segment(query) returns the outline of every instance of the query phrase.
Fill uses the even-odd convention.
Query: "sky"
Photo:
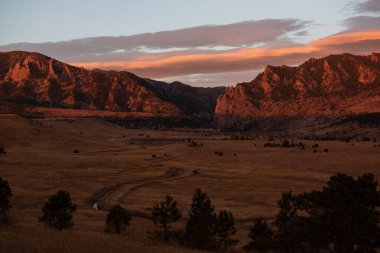
[[[268,65],[297,65],[310,58],[342,53],[367,54],[380,51],[380,0],[202,0],[185,1],[180,0],[66,0],[0,0],[0,51],[21,50],[39,52],[67,63],[91,69],[97,68],[129,71],[144,77],[172,82],[179,81],[195,86],[211,87],[225,85],[229,86],[239,82],[250,81]]]

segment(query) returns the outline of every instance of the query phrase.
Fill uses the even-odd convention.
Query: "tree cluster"
[[[277,233],[269,232],[267,225],[263,222],[256,222],[250,233],[251,243],[246,249],[250,250],[254,249],[260,252],[275,252],[294,253],[303,252],[316,253],[320,252],[343,253],[375,253],[380,244],[379,212],[380,202],[380,193],[377,189],[378,185],[372,174],[364,174],[356,179],[345,174],[338,173],[330,179],[322,190],[316,190],[295,196],[290,192],[284,193],[278,205],[280,209],[275,221]]]

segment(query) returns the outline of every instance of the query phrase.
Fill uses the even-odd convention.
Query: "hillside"
[[[116,119],[116,122],[126,125],[141,126],[147,125],[188,126],[212,126],[223,129],[254,130],[261,132],[295,132],[299,128],[307,129],[318,128],[341,122],[347,122],[346,118],[358,115],[380,112],[380,54],[374,53],[368,56],[357,56],[348,54],[332,55],[319,59],[310,59],[298,67],[280,66],[269,66],[251,82],[239,83],[235,87],[197,88],[179,82],[167,83],[139,77],[126,71],[87,70],[69,65],[40,54],[18,51],[0,53],[0,112],[23,113],[28,107],[28,113],[34,115],[56,116],[97,117],[101,116]],[[347,131],[346,127],[341,131]]]
[[[141,78],[131,73],[125,71],[119,72],[113,71],[89,70],[72,66],[40,54],[18,51],[0,53],[0,101],[11,103],[56,108],[115,111],[120,112],[137,112],[170,115],[177,117],[188,116],[207,121],[211,121],[217,96],[223,93],[224,88],[196,88],[177,83],[171,84]]]
[[[281,66],[277,67],[269,66],[251,82],[239,83],[234,87],[228,87],[224,95],[218,98],[215,113],[215,124],[220,127],[243,127],[247,125],[260,122],[264,119],[276,119],[286,117],[339,117],[347,115],[380,111],[380,54],[374,53],[368,56],[356,56],[348,54],[334,55],[319,59],[311,59],[297,67]]]

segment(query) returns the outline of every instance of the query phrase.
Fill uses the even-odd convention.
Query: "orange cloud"
[[[215,73],[252,70],[262,68],[267,64],[297,64],[311,57],[334,53],[362,53],[368,49],[368,52],[380,50],[380,31],[376,31],[357,32],[338,34],[321,39],[313,41],[305,45],[291,46],[280,48],[248,48],[225,52],[205,53],[198,53],[187,55],[178,55],[156,59],[147,59],[130,61],[88,62],[76,62],[71,64],[91,69],[97,68],[104,69],[127,70],[143,76],[154,78],[162,78],[192,74]],[[155,58],[161,54],[155,54]],[[350,51],[342,51],[346,49]]]

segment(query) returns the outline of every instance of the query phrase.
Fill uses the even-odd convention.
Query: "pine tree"
[[[76,206],[71,201],[70,194],[62,190],[49,197],[48,201],[47,201],[42,209],[42,214],[39,218],[39,222],[43,223],[56,229],[61,230],[68,228],[73,226],[72,219],[72,213],[76,210]]]
[[[0,222],[5,223],[9,222],[8,221],[8,213],[11,206],[10,203],[10,199],[12,195],[12,192],[9,185],[7,181],[0,177]]]
[[[121,205],[117,204],[112,207],[109,212],[106,219],[106,227],[105,231],[110,233],[114,233],[118,234],[123,233],[126,229],[126,225],[127,227],[130,223],[131,217],[125,208],[124,209]]]
[[[278,204],[280,209],[279,213],[276,217],[275,222],[278,228],[275,238],[276,242],[276,246],[280,252],[289,253],[293,253],[300,249],[305,238],[305,232],[303,229],[303,224],[302,220],[299,216],[297,211],[296,198],[291,192],[282,193],[282,197]]]
[[[273,232],[268,226],[265,220],[261,218],[257,218],[254,222],[254,226],[252,227],[250,231],[249,236],[251,240],[248,245],[244,246],[244,247],[247,251],[251,251],[255,250],[262,253],[267,252],[273,248]]]
[[[192,201],[191,209],[189,213],[189,220],[187,221],[185,234],[186,242],[189,247],[196,248],[203,250],[211,250],[217,248],[217,243],[216,239],[217,231],[216,227],[217,223],[217,217],[214,212],[214,208],[211,202],[206,193],[202,193],[201,189],[197,189],[194,194]]]
[[[326,248],[329,252],[340,253],[349,253],[376,252],[376,248],[380,247],[380,230],[379,226],[380,220],[380,215],[379,211],[380,203],[380,193],[378,190],[378,184],[373,174],[364,174],[356,179],[343,173],[339,173],[331,177],[322,191],[312,191],[301,196],[303,200],[300,210],[306,213],[308,222],[313,225],[312,233],[310,237],[310,244],[316,247],[321,247]]]
[[[173,200],[172,196],[167,195],[165,200],[155,205],[152,209],[152,219],[154,223],[159,229],[156,233],[157,235],[161,234],[161,230],[163,232],[163,236],[165,241],[168,241],[170,236],[171,224],[177,221],[181,218],[181,213],[179,209],[177,207],[177,202]]]
[[[234,217],[232,213],[225,210],[219,212],[217,219],[217,228],[218,236],[225,250],[230,246],[236,245],[239,241],[231,238],[231,237],[236,234],[237,230],[235,227],[235,222]]]

